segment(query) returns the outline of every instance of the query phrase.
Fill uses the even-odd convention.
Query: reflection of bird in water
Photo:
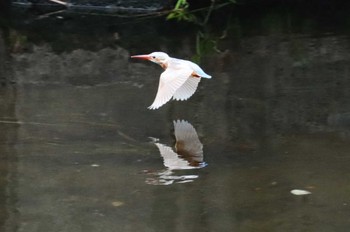
[[[177,183],[183,183],[190,182],[194,179],[198,178],[198,175],[182,175],[178,176],[173,174],[173,170],[183,170],[203,168],[207,165],[203,160],[203,146],[199,139],[195,129],[191,124],[186,121],[182,120],[174,121],[174,130],[176,142],[175,145],[175,151],[170,147],[160,143],[154,143],[158,148],[163,159],[164,166],[168,168],[166,171],[160,172],[157,175],[160,177],[158,179],[148,178],[146,182],[150,184],[160,184],[164,185],[171,184],[177,181]]]
[[[175,153],[171,147],[159,143],[155,143],[159,150],[161,155],[164,160],[164,166],[168,167],[170,170],[185,169],[190,169],[199,168],[203,167],[203,146],[199,139],[195,129],[191,124],[183,120],[174,121],[174,130],[176,142],[175,145]]]
[[[211,78],[211,76],[207,74],[196,64],[190,61],[169,57],[166,53],[162,52],[154,52],[147,55],[139,55],[131,56],[131,58],[135,58],[148,60],[158,64],[165,70],[161,75],[160,78],[157,94],[155,99],[151,106],[147,107],[150,109],[156,109],[160,107],[167,102],[172,98],[176,100],[186,100],[192,96],[195,92],[199,83],[201,78]]]

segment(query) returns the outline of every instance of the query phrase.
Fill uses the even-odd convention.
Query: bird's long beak
[[[150,56],[148,55],[133,55],[135,56],[131,56],[131,58],[141,59],[146,60],[150,60]]]

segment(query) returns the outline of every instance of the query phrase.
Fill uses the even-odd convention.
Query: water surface
[[[247,28],[235,18],[228,27],[208,25],[206,38],[215,39],[219,52],[210,49],[202,51],[200,66],[214,78],[202,80],[195,95],[185,102],[172,101],[155,111],[146,109],[152,102],[156,93],[161,68],[151,63],[130,61],[129,56],[159,50],[184,59],[199,58],[196,48],[197,27],[168,22],[164,24],[164,19],[132,20],[96,16],[91,18],[64,15],[63,18],[50,17],[44,20],[32,18],[16,21],[1,30],[1,58],[0,74],[17,84],[8,84],[0,89],[0,152],[1,156],[0,223],[3,231],[232,231],[348,231],[350,224],[348,219],[350,199],[349,151],[350,125],[349,85],[350,37],[345,33],[313,30],[312,26],[302,30],[287,28],[256,19],[254,28]],[[202,161],[206,164],[196,168],[171,168],[166,162],[155,142],[175,152],[176,128],[173,123],[178,120],[184,120],[192,126],[202,146]],[[304,189],[313,194],[305,196],[295,196],[289,192],[294,189]],[[226,27],[226,37],[219,38],[223,31]],[[164,173],[172,181],[164,181]]]

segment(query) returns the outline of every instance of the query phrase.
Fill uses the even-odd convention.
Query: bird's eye
[[[153,56],[151,57],[154,59],[157,57]]]

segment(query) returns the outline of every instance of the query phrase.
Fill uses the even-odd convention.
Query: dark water
[[[0,74],[5,86],[0,89],[0,153],[2,162],[0,168],[0,217],[1,231],[199,231],[327,231],[338,232],[349,231],[350,199],[350,37],[341,27],[318,27],[311,19],[268,14],[255,19],[235,17],[200,28],[186,24],[166,22],[162,19],[124,19],[96,16],[90,17],[71,15],[55,16],[38,19],[36,14],[20,15],[24,18],[13,19],[0,30]],[[154,100],[161,68],[151,63],[130,61],[129,55],[146,53],[161,49],[176,57],[201,59],[200,66],[214,78],[202,80],[196,94],[185,102],[172,101],[155,111],[146,109]],[[169,162],[176,160],[176,165],[186,161],[186,156],[174,156],[168,161],[158,147],[175,152],[174,147],[180,129],[173,123],[181,119],[192,131],[192,139],[181,137],[190,144],[198,136],[196,157],[188,164],[177,168]],[[308,190],[311,195],[299,196],[289,193],[295,189]],[[198,30],[206,31],[200,38]]]

